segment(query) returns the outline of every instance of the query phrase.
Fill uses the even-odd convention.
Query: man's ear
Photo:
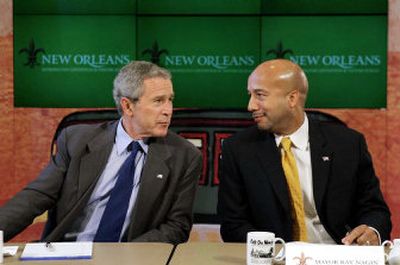
[[[299,104],[300,97],[300,93],[299,90],[295,89],[296,90],[292,90],[288,95],[288,99],[289,105],[292,109],[293,108]]]
[[[134,115],[133,114],[133,109],[134,105],[132,101],[129,99],[125,97],[123,97],[120,99],[120,103],[123,114],[130,116]]]

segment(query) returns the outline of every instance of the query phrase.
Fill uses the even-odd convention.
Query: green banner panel
[[[136,14],[136,0],[112,0],[114,1],[106,0],[13,0],[14,14],[76,14],[132,14]]]
[[[261,9],[263,14],[285,14],[287,15],[292,14],[365,14],[387,14],[388,6],[388,0],[262,0],[262,5]]]
[[[281,16],[279,17],[262,17],[262,59],[284,58],[289,59],[299,64],[305,71],[309,80],[309,95],[306,107],[317,108],[386,108],[387,28],[387,16],[379,16]]]
[[[242,14],[260,14],[261,10],[261,0],[192,0],[188,1],[184,0],[159,0],[155,1],[143,0],[137,0],[137,10],[138,14],[191,14],[227,14],[231,15]]]
[[[138,29],[137,58],[148,60],[158,63],[171,71],[173,76],[173,80],[176,97],[174,107],[202,107],[207,108],[246,107],[248,98],[246,90],[248,75],[259,62],[260,46],[260,19],[253,17],[138,17]]]
[[[14,20],[14,103],[16,107],[113,107],[112,92],[112,82],[119,69],[128,62],[135,58],[135,16],[50,16],[40,15],[33,16],[17,15]]]

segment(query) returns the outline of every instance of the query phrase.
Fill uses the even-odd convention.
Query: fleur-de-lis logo
[[[314,260],[310,257],[306,257],[304,254],[304,252],[301,252],[301,256],[299,257],[294,257],[293,260],[299,260],[299,261],[298,265],[306,265],[306,261],[309,260]]]
[[[280,41],[277,46],[276,49],[271,49],[267,51],[266,55],[273,54],[275,54],[275,58],[278,59],[282,59],[284,58],[286,54],[293,54],[293,51],[289,49],[283,49],[283,45],[281,41]]]
[[[45,50],[42,48],[35,48],[35,44],[33,38],[31,38],[28,48],[23,48],[19,50],[19,54],[24,53],[28,54],[27,55],[27,61],[24,65],[31,67],[29,68],[34,68],[34,66],[41,64],[37,62],[37,56],[39,52],[45,53]]]
[[[155,64],[159,65],[160,60],[160,56],[163,54],[168,54],[168,51],[165,49],[159,49],[159,46],[157,41],[154,41],[153,45],[151,49],[144,49],[146,50],[142,51],[142,55],[150,54],[151,56],[151,62],[155,63]]]

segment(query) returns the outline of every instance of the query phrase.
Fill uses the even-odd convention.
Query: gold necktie
[[[282,157],[282,164],[283,168],[286,178],[291,200],[292,207],[293,231],[293,239],[301,241],[307,241],[307,232],[305,222],[305,214],[301,188],[295,159],[293,154],[291,151],[291,147],[292,143],[289,137],[284,137],[281,141],[281,147],[283,148]]]

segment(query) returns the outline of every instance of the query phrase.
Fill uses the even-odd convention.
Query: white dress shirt
[[[275,135],[275,140],[278,148],[283,137],[289,137],[292,142],[291,150],[295,158],[298,171],[303,198],[305,213],[305,220],[307,231],[308,242],[317,243],[335,244],[335,241],[332,239],[323,226],[317,213],[313,193],[313,179],[311,162],[311,158],[309,138],[309,127],[307,115],[304,115],[304,122],[298,130],[289,135]],[[318,176],[314,176],[316,179]]]

